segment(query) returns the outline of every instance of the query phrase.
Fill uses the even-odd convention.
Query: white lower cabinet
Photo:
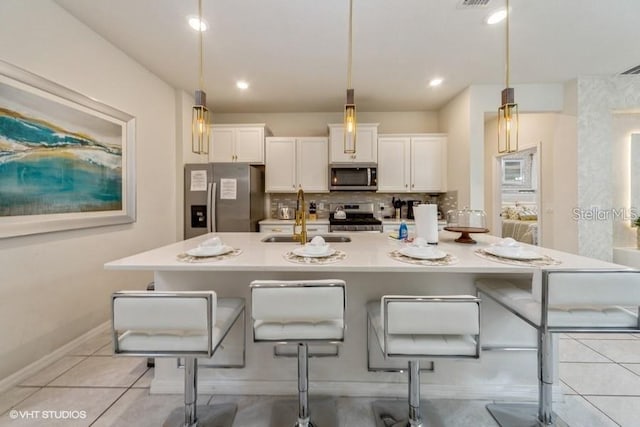
[[[291,224],[274,225],[270,224],[260,224],[259,229],[261,233],[284,234],[292,234],[295,227]],[[329,226],[325,224],[316,224],[312,223],[307,225],[307,231],[308,235],[325,234],[329,232]]]
[[[378,140],[378,192],[446,192],[447,156],[446,152],[447,136],[440,134],[415,134],[413,135],[381,135]]]
[[[307,231],[308,235],[310,235],[325,234],[329,232],[329,226],[327,225],[322,224],[318,225],[314,224],[307,224]]]
[[[308,137],[304,138],[288,137],[268,137],[266,141],[265,186],[265,191],[269,193],[292,193],[301,188],[306,192],[328,192],[328,139],[323,137]]]
[[[268,233],[275,234],[279,233],[288,234],[292,234],[294,226],[290,224],[276,225],[265,225],[261,224],[259,227],[260,233]]]

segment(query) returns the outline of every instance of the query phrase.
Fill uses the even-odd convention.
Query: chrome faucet
[[[294,240],[299,240],[302,245],[305,245],[307,241],[306,218],[305,211],[304,193],[301,187],[297,193],[297,200],[295,216],[295,223],[294,227],[293,236]],[[296,234],[296,228],[300,226],[300,232]]]

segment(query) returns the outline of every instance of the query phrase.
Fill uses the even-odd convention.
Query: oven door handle
[[[371,168],[367,168],[367,186],[370,187],[371,185]]]

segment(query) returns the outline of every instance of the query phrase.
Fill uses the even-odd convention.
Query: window
[[[524,173],[523,169],[524,161],[521,159],[502,159],[502,184],[523,185],[524,183]]]

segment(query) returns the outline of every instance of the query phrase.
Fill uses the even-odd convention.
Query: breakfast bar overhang
[[[543,267],[501,262],[480,256],[477,251],[497,242],[498,238],[488,235],[473,236],[479,242],[474,245],[454,243],[457,234],[443,231],[437,248],[451,256],[449,265],[421,265],[403,262],[391,255],[404,244],[381,233],[357,233],[349,235],[350,242],[331,243],[331,247],[344,253],[344,257],[330,263],[294,262],[284,255],[301,245],[295,243],[265,242],[265,233],[215,233],[172,244],[108,263],[104,267],[110,270],[139,270],[154,271],[155,290],[215,290],[220,297],[244,297],[247,302],[247,331],[241,327],[229,336],[215,364],[236,365],[242,362],[242,351],[246,348],[245,367],[224,369],[216,367],[206,369],[207,361],[202,361],[199,376],[199,391],[203,393],[226,394],[289,394],[295,389],[296,372],[288,360],[275,356],[272,345],[253,343],[251,337],[249,283],[254,280],[340,279],[346,281],[346,334],[337,357],[317,357],[309,365],[309,376],[314,393],[346,396],[406,396],[406,380],[403,374],[385,371],[390,366],[370,353],[370,362],[375,371],[368,370],[366,303],[386,295],[476,295],[475,280],[482,278],[505,278],[536,294]],[[479,360],[438,360],[426,365],[422,377],[422,391],[425,397],[535,400],[537,396],[536,347],[536,331],[488,298],[481,302],[481,354]],[[181,393],[182,375],[176,359],[158,359],[151,389],[153,393]],[[544,248],[530,247],[558,263],[554,268],[573,269],[621,269],[619,265]],[[236,250],[231,256],[187,262],[184,253],[215,235]],[[561,394],[556,375],[554,393]],[[508,351],[517,348],[531,351]]]

